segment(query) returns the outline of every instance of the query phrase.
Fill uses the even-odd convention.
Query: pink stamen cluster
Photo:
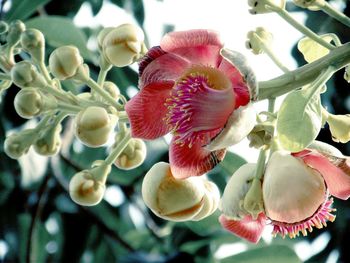
[[[327,226],[326,221],[334,222],[336,216],[331,213],[337,210],[331,207],[333,203],[333,198],[327,198],[325,202],[324,202],[314,214],[314,215],[304,221],[291,224],[276,221],[272,221],[272,225],[274,226],[272,235],[276,236],[278,234],[284,238],[287,234],[290,238],[294,238],[299,235],[300,231],[305,237],[307,235],[307,231],[312,232],[314,227],[320,229]]]
[[[201,130],[196,130],[193,126],[192,118],[197,108],[203,107],[201,98],[208,95],[210,84],[208,80],[208,77],[203,74],[199,74],[191,73],[177,83],[172,90],[170,98],[167,99],[165,105],[168,109],[168,112],[164,120],[167,124],[174,135],[179,137],[174,143],[179,143],[182,145],[187,144],[191,148],[195,141],[205,142],[209,134],[201,132]]]

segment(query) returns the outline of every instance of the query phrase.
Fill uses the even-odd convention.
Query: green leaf
[[[221,226],[218,220],[218,218],[220,214],[220,213],[217,209],[217,211],[208,217],[205,218],[199,221],[188,221],[184,223],[185,225],[198,235],[201,236],[207,236],[212,234],[218,231],[221,231]]]
[[[227,152],[225,157],[223,161],[219,164],[219,167],[226,173],[230,176],[239,168],[244,164],[248,163],[247,162],[245,159],[240,156],[236,154],[231,152]]]
[[[283,102],[279,111],[277,121],[277,130],[278,134],[277,136],[282,147],[286,150],[293,152],[297,152],[302,150],[306,147],[317,137],[322,125],[322,118],[320,97],[319,94],[312,95],[308,89],[302,89],[289,93]]]
[[[123,9],[127,12],[133,14],[139,24],[142,26],[144,21],[144,15],[145,17],[144,10],[143,1],[137,0],[112,0],[112,4],[113,3],[119,6],[119,7]]]
[[[241,263],[267,263],[265,262],[274,263],[300,263],[301,261],[296,254],[292,249],[286,246],[278,245],[269,245],[271,246],[262,247],[257,249],[253,249],[239,254],[237,255],[225,258],[220,263],[230,263],[234,262]]]
[[[6,13],[5,18],[5,20],[10,21],[12,21],[16,19],[23,20],[24,20],[29,17],[39,8],[51,1],[52,0],[12,0],[10,10]]]
[[[86,45],[87,41],[87,38],[81,29],[77,28],[72,21],[72,20],[64,17],[56,16],[47,16],[43,17],[38,17],[27,21],[26,24],[27,28],[35,28],[39,30],[43,33],[48,44],[54,47],[57,47],[65,45],[74,45],[79,49],[81,54],[84,58],[88,60],[92,60],[92,54]]]
[[[90,5],[91,5],[92,10],[94,17],[101,9],[103,4],[103,0],[89,0]]]

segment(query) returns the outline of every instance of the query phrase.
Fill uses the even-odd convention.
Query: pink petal
[[[167,109],[165,105],[165,100],[169,97],[173,84],[172,82],[160,82],[156,83],[153,83],[145,87],[136,95],[126,104],[125,109],[128,115],[130,121],[131,129],[131,133],[132,137],[146,139],[154,139],[164,135],[169,132],[167,126],[163,120],[167,112]]]
[[[139,82],[139,88],[141,89],[146,86],[154,82],[176,81],[183,73],[186,68],[190,65],[188,61],[175,54],[165,54],[158,57],[152,61],[148,64],[144,66]]]
[[[167,53],[163,50],[162,50],[160,46],[155,46],[148,50],[147,54],[145,55],[139,63],[139,76],[141,76],[144,70],[147,66],[149,64],[154,60],[159,57]]]
[[[194,144],[190,147],[186,144],[175,143],[176,139],[177,141],[176,135],[172,140],[169,150],[169,159],[172,173],[174,177],[180,179],[184,179],[191,176],[199,176],[214,168],[218,163],[222,161],[226,153],[226,149],[222,149],[214,151],[210,151],[202,147],[202,143],[198,142]]]
[[[206,30],[190,30],[188,31],[182,31],[169,33],[164,36],[160,44],[161,48],[167,52],[175,53],[185,58],[194,64],[198,64],[209,65],[217,67],[222,59],[219,53],[223,45],[218,34],[214,31]]]
[[[226,218],[223,214],[219,217],[219,221],[223,227],[227,230],[231,232],[239,237],[243,238],[250,242],[254,243],[258,243],[261,237],[266,224],[266,218],[264,214],[260,213],[257,219],[255,220],[249,215],[247,215],[244,219],[240,220],[233,220]]]
[[[240,72],[231,63],[224,59],[223,59],[219,65],[219,69],[224,72],[227,77],[231,80],[232,86],[236,95],[235,108],[240,108],[238,107],[243,106],[249,103],[250,99],[249,89],[248,88]]]
[[[329,190],[330,194],[338,198],[345,200],[350,197],[350,167],[348,159],[346,157],[342,158],[329,155],[323,155],[319,152],[308,150],[304,150],[297,153],[293,153],[292,155],[301,159],[309,166],[318,171],[323,177]]]

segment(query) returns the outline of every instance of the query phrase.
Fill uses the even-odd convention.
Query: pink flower
[[[140,63],[139,68],[139,84],[140,92],[126,104],[126,110],[130,120],[132,136],[144,139],[154,139],[171,132],[173,136],[169,152],[171,170],[175,177],[180,178],[200,175],[210,170],[224,158],[227,146],[236,142],[231,138],[242,139],[250,132],[254,124],[251,120],[256,117],[252,113],[251,109],[247,110],[249,101],[256,95],[254,83],[255,79],[250,69],[245,65],[241,55],[232,51],[222,49],[223,45],[217,33],[209,30],[192,30],[181,32],[175,32],[165,35],[159,46],[151,48]],[[237,123],[237,129],[236,136],[227,136],[228,130],[232,130]],[[233,66],[233,61],[237,61],[238,66]],[[247,118],[248,122],[242,122],[242,118]],[[227,54],[226,59],[222,54]]]
[[[265,226],[269,224],[273,226],[273,236],[278,234],[283,237],[287,236],[294,238],[300,234],[307,235],[307,231],[311,232],[314,227],[319,228],[325,227],[327,221],[333,222],[335,219],[333,212],[337,211],[332,207],[333,200],[332,196],[345,200],[350,197],[350,167],[349,158],[342,155],[338,150],[333,147],[327,146],[328,150],[320,149],[306,149],[300,152],[290,154],[283,151],[278,151],[273,154],[268,163],[265,172],[262,187],[262,191],[264,207],[264,211],[255,220],[247,211],[242,219],[234,216],[235,213],[227,207],[227,198],[229,190],[225,190],[221,205],[223,213],[219,219],[222,226],[231,232],[253,243],[257,243],[260,239]],[[240,210],[240,216],[244,212]]]

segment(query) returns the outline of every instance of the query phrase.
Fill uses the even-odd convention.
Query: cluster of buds
[[[154,165],[145,176],[142,185],[142,196],[145,203],[156,215],[164,219],[172,221],[189,221],[187,220],[198,221],[214,213],[218,206],[220,195],[219,191],[216,185],[202,177],[191,177],[183,180],[175,178],[172,174],[168,163],[161,162]]]
[[[117,27],[103,29],[98,37],[100,52],[100,65],[101,71],[97,82],[91,79],[89,69],[77,47],[70,45],[58,47],[49,55],[48,66],[45,65],[45,39],[43,34],[37,29],[25,27],[24,23],[16,21],[9,25],[4,22],[0,22],[0,34],[7,34],[6,38],[7,42],[0,51],[0,69],[4,72],[2,77],[7,77],[0,82],[1,90],[7,88],[13,83],[21,89],[17,94],[14,101],[15,110],[22,117],[28,119],[41,117],[40,123],[33,129],[28,129],[14,133],[6,138],[4,148],[9,157],[16,159],[27,153],[31,145],[38,154],[46,156],[54,155],[59,151],[61,144],[62,119],[71,115],[74,119],[75,135],[82,143],[90,147],[99,147],[105,145],[112,136],[116,127],[124,127],[123,132],[117,133],[111,153],[105,160],[94,163],[91,169],[81,171],[70,180],[69,191],[72,199],[80,205],[94,205],[101,201],[104,192],[106,179],[111,170],[112,162],[118,168],[126,170],[132,169],[142,164],[146,156],[146,145],[141,139],[126,139],[129,128],[123,126],[127,118],[124,109],[125,99],[114,82],[105,81],[105,77],[112,65],[120,67],[126,66],[138,60],[146,51],[143,32],[140,28],[127,23]],[[92,91],[75,95],[62,89],[61,81],[69,80],[89,86]],[[30,59],[15,62],[14,55],[23,51],[30,55]],[[119,118],[120,114],[124,118],[122,123]]]

